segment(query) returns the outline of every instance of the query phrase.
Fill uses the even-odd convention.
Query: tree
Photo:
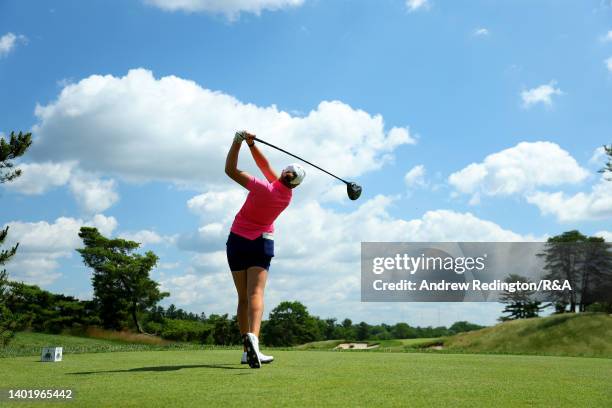
[[[272,346],[290,346],[319,340],[321,337],[316,319],[309,314],[306,307],[301,303],[297,301],[292,302],[284,301],[270,312],[269,319],[262,328],[262,338],[265,344]]]
[[[579,269],[581,259],[580,246],[573,244],[586,241],[587,237],[576,230],[572,230],[548,239],[543,253],[538,255],[544,257],[545,261],[544,269],[549,273],[543,278],[551,280],[561,280],[569,282],[572,288],[578,288],[578,282],[580,282]],[[578,301],[578,290],[570,291],[555,291],[549,292],[548,297],[555,306],[556,310],[565,311],[569,304],[569,312],[576,312],[576,308]]]
[[[502,313],[509,313],[509,315],[500,317],[499,321],[503,321],[526,318],[537,317],[542,309],[541,302],[534,300],[533,297],[536,291],[530,290],[518,290],[514,291],[504,291],[500,296],[500,303],[507,304]],[[521,282],[522,283],[531,283],[531,280],[526,277],[516,274],[510,274],[504,281],[507,283]]]
[[[357,325],[356,332],[356,340],[361,341],[366,340],[369,338],[370,334],[370,328],[371,328],[367,323],[362,321]]]
[[[586,311],[588,307],[596,303],[600,304],[600,308],[606,310],[612,309],[612,244],[606,243],[604,239],[600,237],[589,237],[584,245],[583,254],[583,260],[581,270],[579,309],[582,312]]]
[[[156,265],[158,258],[153,252],[148,251],[143,255],[131,253],[141,245],[137,242],[125,240],[120,238],[109,239],[100,234],[96,228],[90,227],[82,227],[78,236],[83,240],[85,248],[76,249],[81,255],[85,264],[93,269],[93,275],[92,280],[94,292],[94,301],[100,305],[101,319],[106,327],[118,329],[125,323],[125,318],[129,316],[139,333],[145,333],[139,319],[139,314],[154,307],[163,298],[170,295],[166,292],[160,292],[158,283],[149,278],[149,272]]]
[[[4,138],[0,138],[0,184],[12,181],[21,175],[21,170],[14,168],[13,160],[23,155],[31,144],[31,133],[24,133],[20,132],[16,136],[14,132],[11,132],[8,144]],[[8,275],[5,269],[0,270],[0,345],[5,346],[13,338],[15,330],[20,327],[20,319],[9,310],[7,303],[7,298],[9,294],[8,281]],[[11,257],[15,255],[18,247],[18,243],[10,249],[0,251],[0,266],[3,266]],[[0,244],[1,246],[8,234],[9,226],[0,231]]]
[[[565,312],[569,304],[569,312],[585,311],[588,306],[596,302],[611,302],[612,284],[612,253],[610,245],[599,237],[588,237],[575,230],[553,237],[549,238],[543,253],[538,255],[545,257],[545,264],[544,269],[548,272],[544,279],[566,281],[570,283],[572,291],[552,291],[547,294],[549,298],[555,306],[556,312]]]
[[[347,340],[353,340],[356,338],[355,331],[351,319],[347,318],[343,320],[341,324],[342,328],[342,337]]]
[[[449,334],[453,335],[459,333],[472,331],[481,329],[485,327],[477,324],[471,323],[467,321],[458,321],[451,325],[448,330]]]
[[[8,144],[3,138],[0,138],[0,184],[11,181],[21,175],[21,169],[14,169],[14,165],[13,160],[23,155],[31,145],[31,133],[25,133],[20,132],[16,136],[14,132],[11,132]]]
[[[393,338],[400,339],[412,338],[416,337],[416,333],[414,329],[410,327],[407,323],[400,322],[393,326],[392,332]]]
[[[20,322],[7,306],[6,301],[9,292],[8,287],[7,273],[4,270],[0,272],[0,346],[5,347],[14,336],[15,330],[17,330]]]
[[[606,163],[605,167],[598,171],[601,173],[607,174],[612,173],[612,144],[608,146],[606,145],[603,146],[605,154],[607,155],[608,159],[607,163]],[[612,177],[611,179],[607,179],[612,182]]]

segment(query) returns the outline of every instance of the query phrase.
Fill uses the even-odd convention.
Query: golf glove
[[[244,131],[238,131],[240,132],[236,132],[234,138],[234,142],[239,143],[241,143],[246,137],[246,132]]]

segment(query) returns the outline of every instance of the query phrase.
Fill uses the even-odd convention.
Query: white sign
[[[57,362],[62,361],[63,348],[61,347],[46,347],[42,349],[41,358],[41,362]]]

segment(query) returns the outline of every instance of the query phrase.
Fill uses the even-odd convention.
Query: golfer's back
[[[271,183],[265,180],[261,180],[253,176],[246,187],[249,191],[245,202],[235,218],[230,231],[241,236],[252,240],[257,238],[264,233],[272,233],[274,229],[273,223],[283,210],[289,205],[292,195],[292,191],[278,180]]]

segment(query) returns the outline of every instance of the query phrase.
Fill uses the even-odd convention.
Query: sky
[[[194,312],[234,314],[236,298],[225,255],[225,243],[231,224],[247,193],[223,174],[224,159],[236,130],[246,129],[364,187],[359,201],[348,201],[343,184],[311,167],[302,186],[295,190],[292,204],[275,222],[275,252],[266,289],[266,314],[282,300],[300,300],[314,315],[374,323],[403,321],[413,325],[448,325],[458,320],[494,325],[503,307],[493,303],[361,303],[360,298],[360,242],[539,241],[572,229],[612,240],[612,184],[596,171],[606,163],[601,145],[612,143],[612,2],[608,0],[493,1],[393,0],[370,1],[272,0],[162,0],[66,1],[0,0],[0,137],[20,130],[33,132],[33,146],[18,163],[24,174],[17,180],[0,186],[0,225],[10,226],[8,244],[20,242],[19,252],[6,267],[11,278],[84,299],[92,298],[91,272],[80,260],[78,230],[83,224],[97,227],[104,235],[135,240],[161,257],[151,276],[172,295],[164,301]],[[262,145],[273,166],[278,169],[294,160]],[[239,167],[259,176],[246,148],[240,155]]]

